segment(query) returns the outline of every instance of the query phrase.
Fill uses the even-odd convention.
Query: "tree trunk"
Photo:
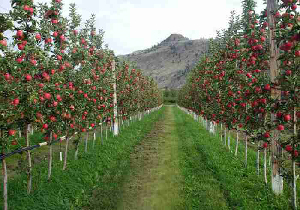
[[[228,146],[229,152],[231,150],[230,137],[230,130],[228,130],[228,138],[227,136],[228,140]]]
[[[281,157],[282,151],[280,145],[277,144],[277,142],[274,142],[272,146],[271,144],[272,150],[272,156],[271,154],[272,162],[271,160],[272,166],[271,164],[272,171],[271,176],[272,186],[273,192],[277,195],[278,195],[282,194],[283,190],[283,178],[281,175],[280,171],[279,158]]]
[[[247,138],[248,138],[246,134],[245,141],[245,166],[247,169],[247,155],[248,145]]]
[[[94,128],[93,137],[93,149],[94,149],[96,138],[96,130]]]
[[[74,154],[75,160],[78,160],[79,144],[79,142],[76,142],[75,147],[75,156]]]
[[[85,143],[85,153],[87,153],[88,147],[88,143],[89,133],[87,130],[86,134]]]
[[[267,180],[267,148],[264,148],[264,177],[265,183],[266,185],[268,181]]]
[[[293,197],[292,202],[293,200],[293,206],[294,210],[298,209],[297,208],[297,185],[296,168],[295,160],[293,157],[292,162],[292,166],[293,182]],[[294,137],[297,137],[297,121],[296,108],[294,108]],[[293,142],[293,147],[295,150],[295,142]]]
[[[106,141],[108,137],[108,132],[107,125],[106,123]]]
[[[271,83],[276,84],[276,79],[279,74],[278,66],[278,62],[279,52],[275,38],[275,19],[274,14],[277,10],[278,6],[276,0],[267,0],[267,9],[269,28],[270,56],[270,77]],[[275,194],[278,195],[283,193],[283,179],[280,173],[281,167],[279,161],[280,156],[281,158],[281,150],[280,146],[277,141],[278,141],[279,136],[277,131],[273,131],[274,135],[271,141],[271,146],[272,168],[271,178],[272,184],[272,189]],[[273,88],[271,90],[271,97],[275,100],[279,100],[281,96],[281,91]],[[272,112],[271,117],[271,121],[274,122],[276,121],[276,116]]]
[[[117,99],[117,86],[116,73],[115,62],[113,59],[112,63],[112,67],[113,81],[113,86],[114,92],[113,96],[114,116],[114,121],[113,136],[117,136],[119,133],[118,115],[118,108],[117,104],[118,106]]]
[[[223,138],[222,127],[222,123],[221,125],[220,130],[221,136],[220,134],[221,138],[221,142],[223,142]]]
[[[101,143],[103,146],[103,131],[102,122],[101,125]]]
[[[49,144],[50,142],[49,147],[49,155],[48,159],[49,157],[48,162],[48,181],[50,181],[52,172],[52,156],[53,158],[52,149],[52,131],[50,134]]]
[[[258,141],[257,150],[257,164],[256,162],[257,168],[257,175],[261,174],[260,173],[260,141]]]
[[[3,210],[7,210],[8,208],[8,203],[7,186],[7,167],[5,158],[3,158],[2,161],[2,168],[3,184]],[[3,138],[4,137],[3,132],[4,131],[0,130],[0,138]],[[4,151],[2,148],[2,152],[4,155]]]
[[[2,167],[3,183],[3,209],[6,210],[8,209],[8,203],[7,188],[7,169],[6,162],[5,158],[3,159],[2,160]]]
[[[68,152],[69,138],[67,134],[66,138],[66,142],[65,149],[64,157],[63,170],[65,170],[67,166],[67,158]]]
[[[225,126],[224,133],[224,143],[226,148],[226,140],[227,142],[226,136],[227,138],[226,134],[226,130],[227,130]]]
[[[27,193],[30,194],[32,186],[32,166],[31,153],[29,149],[27,152],[28,169],[27,184]],[[28,126],[30,125],[27,125],[25,129],[26,146],[29,147],[30,145],[30,141],[28,133]]]
[[[236,141],[236,145],[235,152],[235,156],[237,156],[238,151],[239,137],[238,132],[237,130]]]

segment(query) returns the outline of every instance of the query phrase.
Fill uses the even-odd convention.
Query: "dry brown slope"
[[[171,34],[168,38],[157,45],[145,50],[141,50],[133,53],[121,56],[119,56],[123,59],[128,60],[136,63],[137,68],[142,69],[144,74],[145,75],[150,76],[155,79],[158,84],[160,88],[179,88],[185,83],[185,79],[188,72],[196,65],[199,60],[200,56],[208,50],[208,40],[206,39],[190,40],[179,34]]]

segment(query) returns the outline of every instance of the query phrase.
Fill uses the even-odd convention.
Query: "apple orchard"
[[[52,153],[52,143],[60,141],[60,137],[65,136],[66,144],[64,159],[64,170],[67,165],[68,144],[71,137],[75,135],[87,135],[90,131],[94,132],[101,125],[109,126],[118,120],[124,122],[133,116],[140,115],[160,105],[162,101],[160,92],[153,79],[143,76],[140,70],[132,69],[129,64],[118,60],[113,51],[103,47],[103,31],[95,29],[95,14],[82,25],[81,16],[77,13],[75,4],[71,4],[68,18],[62,16],[62,0],[52,0],[50,4],[38,4],[31,0],[11,0],[12,9],[8,13],[0,13],[0,144],[2,164],[4,174],[3,181],[4,209],[7,209],[7,173],[5,155],[19,148],[26,148],[28,173],[27,192],[30,193],[32,187],[31,166],[31,151],[33,144],[28,136],[31,128],[43,133],[44,139],[40,139],[40,143],[45,142],[49,148],[49,166],[48,179],[51,179]],[[74,139],[77,150],[80,141]],[[12,36],[5,37],[5,34],[12,34]],[[119,115],[114,115],[115,108]]]
[[[119,60],[110,49],[103,47],[103,31],[95,28],[96,16],[92,15],[83,25],[74,3],[69,6],[69,18],[62,15],[62,0],[52,0],[50,4],[44,3],[37,4],[32,0],[11,0],[11,12],[0,14],[0,143],[3,178],[3,190],[4,210],[8,209],[6,156],[26,150],[27,160],[27,193],[32,192],[32,163],[31,150],[47,145],[49,149],[48,157],[48,181],[52,174],[52,144],[65,140],[63,171],[67,168],[69,142],[75,135],[80,137],[72,140],[75,145],[75,159],[77,159],[79,145],[83,136],[86,153],[89,133],[96,133],[100,126],[108,127],[131,120],[159,107],[162,103],[162,95],[153,79],[143,76],[140,70],[131,68],[129,63]],[[255,11],[255,0],[242,0],[243,10],[241,16],[232,11],[228,29],[217,32],[217,37],[210,41],[209,52],[200,58],[199,62],[189,74],[186,84],[179,90],[178,103],[183,109],[193,111],[197,119],[201,118],[208,128],[214,130],[216,126],[227,149],[232,152],[230,137],[236,136],[234,156],[244,159],[247,168],[247,152],[249,145],[257,151],[257,173],[260,173],[260,161],[263,161],[263,179],[266,185],[270,182],[274,195],[283,194],[284,183],[291,190],[292,206],[297,210],[297,184],[300,162],[300,138],[299,134],[300,102],[300,25],[299,0],[265,0],[266,8],[259,15]],[[33,129],[42,134],[44,139],[33,143],[30,136]],[[245,157],[240,157],[238,153],[239,144],[245,146]]]
[[[259,14],[255,13],[255,2],[251,0],[243,0],[243,12],[240,17],[233,12],[227,30],[219,31],[217,37],[211,41],[209,53],[201,58],[199,63],[190,73],[186,84],[181,90],[179,97],[179,105],[188,109],[201,116],[209,122],[220,125],[221,138],[225,137],[224,142],[230,151],[230,145],[225,136],[231,133],[237,136],[236,143],[235,156],[238,156],[237,151],[240,135],[245,141],[245,163],[247,167],[247,142],[253,142],[257,147],[258,159],[258,168],[260,159],[259,153],[264,151],[264,181],[268,183],[267,172],[267,152],[270,151],[272,188],[275,194],[281,194],[283,190],[283,180],[291,183],[293,195],[293,206],[297,209],[296,196],[297,168],[300,164],[299,152],[300,148],[299,124],[300,112],[300,94],[299,90],[300,82],[300,17],[298,0],[271,0],[265,1],[267,7]]]

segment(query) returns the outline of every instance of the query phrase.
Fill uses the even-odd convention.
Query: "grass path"
[[[239,148],[239,157],[234,157],[232,153],[228,152],[218,137],[213,136],[206,131],[201,125],[176,107],[172,106],[165,106],[165,109],[160,120],[156,122],[153,128],[144,139],[142,139],[131,154],[130,161],[130,173],[125,179],[122,195],[118,206],[118,210],[197,210],[201,209],[210,210],[243,209],[247,210],[257,209],[261,210],[268,209],[288,209],[289,205],[285,196],[275,197],[268,186],[265,186],[261,177],[257,176],[255,168],[256,160],[256,156],[255,151],[249,151],[249,162],[247,170],[244,166],[243,157],[243,148]]]
[[[165,111],[163,119],[157,122],[153,129],[140,143],[135,149],[131,156],[131,163],[132,171],[125,182],[126,183],[123,190],[123,196],[119,205],[119,210],[160,210],[182,209],[183,199],[181,195],[182,181],[181,173],[179,168],[178,149],[178,144],[179,140],[177,136],[175,119],[172,106],[168,106]]]

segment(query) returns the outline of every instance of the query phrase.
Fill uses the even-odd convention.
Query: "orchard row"
[[[128,63],[119,60],[107,47],[103,48],[103,30],[96,30],[95,24],[96,19],[94,14],[82,26],[81,17],[77,12],[75,4],[71,4],[68,19],[62,15],[62,0],[52,0],[50,4],[37,4],[30,0],[11,0],[12,9],[7,13],[0,13],[0,148],[2,155],[17,147],[31,146],[28,134],[29,127],[35,127],[46,136],[41,142],[46,140],[50,146],[49,163],[49,180],[51,175],[51,142],[65,135],[67,140],[76,133],[84,133],[90,128],[94,129],[101,123],[113,123],[119,118],[125,120],[132,116],[157,107],[162,103],[162,96],[153,79],[143,76],[140,70],[132,69]],[[27,154],[28,162],[28,194],[31,190],[31,161],[30,150]],[[19,139],[16,135],[20,129],[23,138]],[[4,184],[4,200],[7,200],[6,193],[6,184]],[[4,158],[1,166],[6,167]]]
[[[228,29],[218,32],[217,38],[211,41],[209,53],[203,56],[198,64],[190,73],[186,84],[181,90],[179,96],[179,104],[208,120],[224,126],[225,130],[234,130],[238,133],[242,133],[246,138],[246,145],[248,140],[261,144],[258,150],[265,150],[270,147],[272,159],[272,187],[275,194],[282,194],[283,176],[292,182],[293,192],[293,206],[297,209],[296,194],[296,162],[300,162],[299,152],[300,148],[299,127],[300,109],[300,94],[299,90],[300,82],[300,25],[299,0],[268,0],[266,9],[260,14],[255,13],[255,2],[251,0],[243,0],[243,12],[241,16],[232,13]],[[293,164],[284,164],[290,159]]]

